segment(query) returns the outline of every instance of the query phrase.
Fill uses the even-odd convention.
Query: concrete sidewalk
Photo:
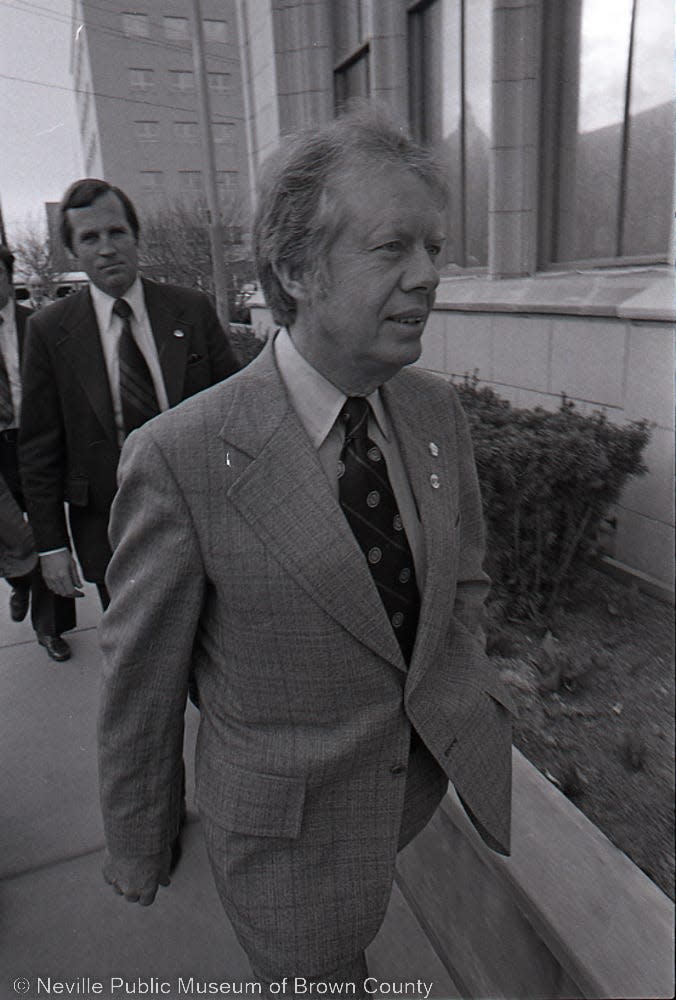
[[[183,855],[169,888],[161,888],[154,904],[148,909],[123,902],[101,879],[103,838],[97,794],[95,732],[100,663],[96,629],[100,614],[95,588],[88,587],[85,599],[78,601],[78,628],[67,636],[74,655],[64,664],[53,663],[36,641],[29,622],[12,623],[8,614],[9,588],[0,580],[0,978],[0,999],[62,995],[79,997],[170,996],[206,994],[205,984],[238,984],[252,981],[249,965],[220,906],[207,861],[198,820],[193,807],[193,747],[199,714],[190,706],[186,715],[186,750],[189,820],[185,833]],[[433,983],[430,998],[458,997],[452,981],[395,887],[385,924],[368,952],[370,973],[382,983],[423,980]]]

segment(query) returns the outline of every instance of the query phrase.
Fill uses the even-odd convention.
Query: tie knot
[[[124,298],[119,298],[115,300],[112,311],[123,320],[127,319],[131,316],[132,312],[131,306],[129,304]]]
[[[370,405],[367,399],[363,397],[348,397],[343,405],[341,412],[341,417],[346,426],[346,437],[354,437],[362,427],[366,428],[369,412]]]

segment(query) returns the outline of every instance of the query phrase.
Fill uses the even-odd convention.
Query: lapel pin
[[[177,329],[173,331],[173,335],[177,338],[183,338],[185,335],[183,331],[178,329]]]
[[[438,457],[439,453],[439,449],[438,445],[434,442],[429,442],[429,448],[430,454],[434,457]]]
[[[440,486],[440,480],[437,474],[433,473],[430,477],[430,483],[433,489],[438,489]]]

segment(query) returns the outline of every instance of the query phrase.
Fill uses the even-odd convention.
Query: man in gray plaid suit
[[[407,366],[419,357],[422,331],[435,299],[445,185],[437,162],[378,114],[349,114],[288,144],[269,165],[261,183],[254,232],[258,274],[279,330],[248,368],[134,431],[124,448],[110,534],[115,552],[107,578],[112,601],[101,628],[105,664],[100,726],[100,775],[107,844],[105,878],[125,897],[147,905],[168,879],[169,849],[178,827],[183,716],[189,674],[195,672],[201,715],[196,754],[196,799],[220,898],[258,978],[268,981],[297,978],[361,983],[366,973],[364,950],[377,933],[388,905],[397,852],[425,826],[452,780],[474,824],[492,848],[509,853],[511,737],[509,699],[483,650],[480,614],[489,583],[482,569],[484,534],[478,485],[467,426],[454,391],[445,380]]]

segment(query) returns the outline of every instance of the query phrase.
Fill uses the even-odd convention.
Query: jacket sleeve
[[[40,324],[39,313],[28,318],[22,361],[22,400],[19,437],[19,461],[26,506],[38,553],[70,546],[64,511],[66,464],[65,431],[56,375],[46,341],[47,332]]]
[[[454,389],[452,395],[457,442],[459,494],[459,553],[454,617],[485,647],[485,636],[482,625],[483,608],[490,588],[490,579],[483,569],[486,541],[482,503],[472,443],[467,419]]]
[[[130,435],[123,450],[118,473],[119,489],[113,505],[109,533],[114,553],[105,579],[112,599],[100,626],[103,667],[98,733],[100,793],[107,844],[111,853],[125,857],[159,853],[171,844],[178,830],[181,796],[183,729],[188,679],[205,586],[204,568],[189,510],[163,452],[148,425]]]
[[[205,303],[205,332],[211,368],[212,384],[218,383],[239,370],[241,366],[230,343],[228,336],[222,326],[215,310],[208,298],[204,295]]]

